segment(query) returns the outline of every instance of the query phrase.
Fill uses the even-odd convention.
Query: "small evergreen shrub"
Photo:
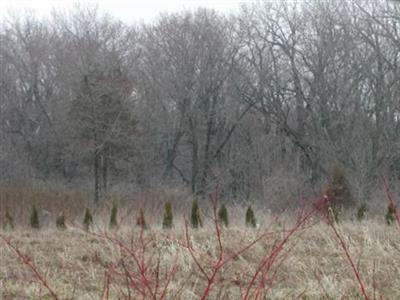
[[[196,229],[203,226],[200,215],[200,212],[197,200],[195,199],[194,199],[192,204],[191,215],[191,222],[192,228]]]
[[[387,213],[386,211],[385,219],[386,221],[389,226],[393,224],[395,220],[395,216],[396,210],[394,206],[395,205],[389,204],[387,208]]]
[[[39,224],[39,218],[37,209],[35,205],[33,205],[32,208],[32,210],[30,218],[30,222],[31,228],[35,229],[39,229],[40,225]]]
[[[246,215],[245,220],[246,226],[249,227],[256,228],[257,224],[255,216],[251,206],[249,206],[246,211]]]
[[[93,219],[92,215],[89,210],[90,209],[86,208],[83,222],[83,225],[86,231],[90,231],[89,230],[93,223]]]
[[[118,224],[117,219],[117,205],[115,204],[113,204],[111,211],[109,226],[110,229],[114,229],[117,228]]]
[[[66,228],[65,220],[65,216],[63,212],[61,212],[58,216],[56,220],[56,225],[57,229],[61,230],[65,230]]]
[[[3,229],[7,231],[9,230],[13,230],[14,228],[14,222],[13,218],[10,213],[8,209],[6,209],[5,215],[5,219],[3,225]]]
[[[366,215],[367,211],[368,213],[368,208],[366,204],[367,203],[362,203],[359,207],[357,211],[357,220],[360,222],[365,219]]]
[[[165,204],[164,212],[163,221],[162,225],[163,229],[169,229],[173,227],[173,218],[172,205],[170,201],[167,201]]]
[[[144,213],[144,212],[142,208],[141,208],[139,212],[139,214],[137,218],[136,223],[137,226],[142,228],[143,230],[148,228],[147,227]]]
[[[226,207],[224,204],[219,208],[218,213],[218,219],[221,224],[226,227],[228,227],[229,223],[228,216],[228,212]]]

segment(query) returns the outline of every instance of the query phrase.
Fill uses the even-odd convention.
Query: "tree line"
[[[10,16],[0,21],[0,176],[2,181],[51,180],[93,187],[96,202],[108,190],[122,183],[144,188],[162,184],[186,187],[195,194],[203,194],[218,182],[224,194],[234,199],[265,198],[272,195],[287,197],[316,190],[328,175],[330,164],[339,164],[350,180],[358,197],[368,198],[382,176],[394,180],[400,177],[400,154],[399,150],[400,110],[400,4],[395,1],[365,1],[359,0],[337,1],[306,1],[258,1],[242,6],[239,12],[227,16],[205,8],[161,15],[152,23],[128,25],[91,7],[78,7],[66,13],[54,12],[51,17],[40,19],[32,15]]]

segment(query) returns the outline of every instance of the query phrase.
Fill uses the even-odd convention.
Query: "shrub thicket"
[[[329,178],[327,186],[325,190],[325,194],[328,198],[329,202],[328,204],[332,209],[335,215],[339,216],[339,210],[344,209],[350,208],[354,206],[354,201],[349,183],[345,175],[344,169],[337,164],[333,164],[329,171]]]

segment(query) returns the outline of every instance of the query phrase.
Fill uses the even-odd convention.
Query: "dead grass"
[[[81,225],[85,208],[90,207],[87,195],[81,192],[26,185],[14,186],[0,186],[0,222],[6,209],[10,210],[15,219],[16,227],[14,231],[0,231],[0,299],[55,299],[37,277],[42,277],[60,299],[240,299],[400,299],[400,233],[395,226],[387,227],[383,217],[370,218],[360,223],[348,220],[334,226],[335,230],[319,214],[312,214],[300,226],[296,226],[296,213],[290,213],[278,217],[263,209],[254,209],[259,225],[257,229],[244,228],[245,207],[228,207],[231,227],[220,229],[221,237],[219,241],[210,203],[202,206],[202,215],[205,227],[198,230],[186,230],[184,218],[189,215],[190,199],[178,198],[173,193],[156,191],[152,194],[140,194],[126,198],[109,194],[108,203],[119,203],[118,213],[119,229],[108,231],[110,208],[107,204],[94,209],[94,226],[92,232],[84,232]],[[27,227],[32,202],[39,208],[48,210],[53,218],[51,225],[39,230],[31,230]],[[162,205],[167,200],[171,201],[174,209],[174,229],[162,230]],[[136,217],[140,207],[145,209],[146,221],[150,228],[144,231],[135,226]],[[67,217],[67,231],[58,231],[55,227],[55,216],[63,210]],[[360,283],[365,287],[366,296],[361,294]],[[353,267],[349,262],[346,252],[350,255]],[[360,274],[360,281],[356,280],[355,273]],[[218,265],[228,259],[226,264]]]
[[[50,229],[41,231],[19,230],[6,234],[14,245],[30,257],[32,261],[44,275],[60,299],[101,299],[104,293],[106,271],[121,258],[123,254],[118,246],[106,238],[102,230],[97,230],[93,235],[73,228],[63,232]],[[293,236],[269,273],[274,276],[267,277],[268,299],[356,299],[361,297],[353,274],[335,238],[326,224],[319,223]],[[400,236],[394,227],[389,228],[383,222],[372,221],[360,223],[345,222],[337,228],[344,238],[366,285],[368,295],[374,295],[378,299],[400,299]],[[183,227],[179,226],[171,231],[165,231],[155,228],[145,232],[145,236],[155,236],[146,252],[149,259],[156,256],[161,265],[161,270],[166,270],[173,265],[177,267],[176,275],[169,285],[166,299],[198,299],[204,286],[204,282],[188,252],[181,244],[184,239]],[[248,251],[223,268],[218,278],[218,283],[208,299],[241,299],[241,286],[246,284],[264,255],[280,237],[282,228],[277,225],[274,228],[274,235],[256,244]],[[0,243],[0,281],[1,299],[45,299],[49,298],[45,289],[36,282],[31,271],[24,266],[9,247]],[[214,237],[212,226],[191,233],[192,242],[196,254],[205,265],[218,255],[217,242]],[[222,239],[227,253],[232,252],[254,239],[258,234],[257,230],[244,229],[238,225],[222,231]],[[129,245],[131,238],[139,236],[139,230],[122,227],[118,232],[108,233],[122,239]],[[110,285],[110,299],[122,299],[125,283],[117,278]],[[132,292],[131,299],[138,299],[138,295]]]

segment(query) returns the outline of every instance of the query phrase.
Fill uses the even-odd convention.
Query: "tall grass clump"
[[[203,227],[202,221],[200,215],[200,211],[198,203],[196,199],[194,199],[192,204],[191,215],[191,222],[192,228],[196,229],[200,227]]]
[[[163,221],[162,225],[163,229],[169,229],[173,227],[173,218],[172,205],[170,201],[167,201],[165,204],[164,210]]]
[[[255,216],[251,206],[249,206],[246,211],[245,222],[246,226],[249,227],[256,228],[257,224]]]
[[[112,207],[111,212],[109,226],[110,229],[113,229],[117,228],[118,224],[117,219],[117,205],[114,203]]]
[[[37,209],[35,205],[33,205],[30,217],[30,224],[31,228],[35,229],[39,229],[40,225],[39,224],[39,218]]]
[[[228,227],[229,224],[228,213],[226,206],[223,204],[222,204],[218,211],[218,219],[220,223],[226,227]]]
[[[91,213],[90,212],[88,208],[86,208],[84,217],[83,222],[84,229],[87,231],[89,231],[91,226],[92,226],[93,222],[93,218]]]

